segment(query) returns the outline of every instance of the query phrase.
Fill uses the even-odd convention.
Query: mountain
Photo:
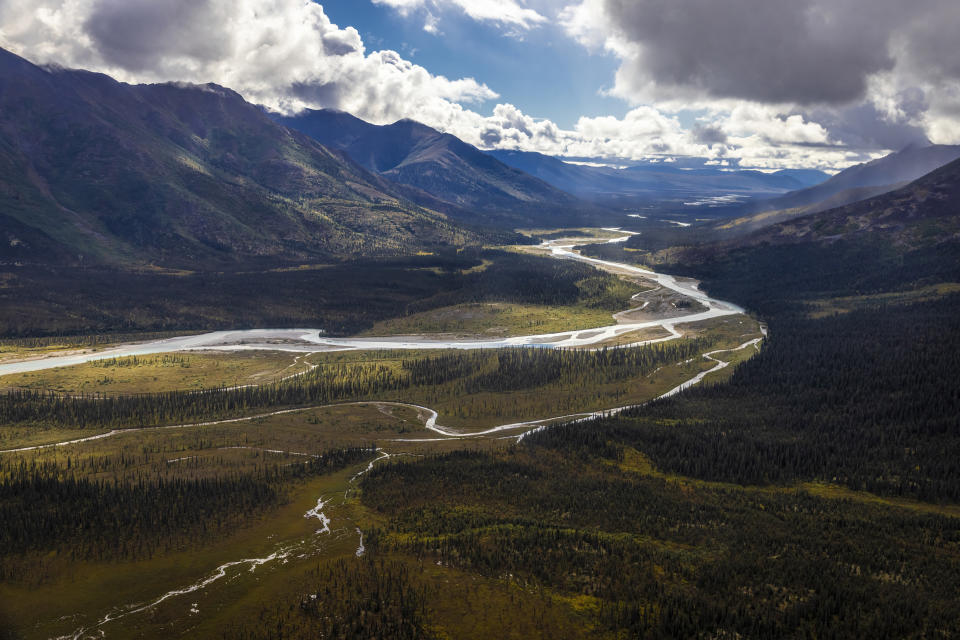
[[[818,185],[763,202],[752,203],[753,211],[767,211],[816,206],[833,198],[855,198],[863,194],[862,188],[872,190],[871,196],[884,191],[890,191],[922,176],[960,157],[960,146],[936,145],[911,145],[901,150],[872,161],[847,168],[824,182]],[[840,203],[834,200],[833,205],[847,204],[855,200]]]
[[[389,125],[373,125],[346,113],[330,110],[307,110],[293,117],[274,116],[277,122],[308,135],[322,144],[344,151],[360,165],[395,182],[424,191],[456,208],[447,211],[458,218],[510,227],[526,224],[549,224],[582,221],[578,214],[594,214],[595,208],[537,178],[509,166],[452,135],[440,132],[412,120],[402,120]]]
[[[768,175],[788,177],[791,178],[804,187],[812,187],[825,181],[832,176],[822,171],[814,169],[781,169]]]
[[[768,226],[806,215],[821,212],[871,198],[904,187],[912,181],[960,157],[960,146],[930,145],[911,145],[900,151],[870,162],[852,166],[819,185],[787,194],[781,197],[765,201],[757,201],[745,204],[739,215],[709,225],[721,235],[730,236],[746,235]]]
[[[672,235],[662,236],[652,232],[640,234],[615,247],[590,247],[590,255],[617,260],[618,251],[631,251],[630,258],[681,272],[689,271],[699,278],[714,279],[709,270],[715,266],[745,281],[758,282],[777,278],[785,272],[807,273],[804,277],[812,288],[823,287],[812,274],[823,273],[830,264],[829,279],[845,280],[852,274],[870,270],[869,265],[910,253],[927,268],[935,261],[939,271],[960,271],[960,163],[958,159],[898,189],[849,204],[768,224],[749,233],[717,235],[708,225],[676,230]],[[768,294],[775,295],[769,288],[763,288]],[[736,263],[737,269],[731,269],[729,263]]]
[[[246,264],[253,260],[300,262],[304,260],[405,253],[440,245],[483,242],[484,236],[455,224],[441,214],[413,204],[393,183],[363,169],[341,152],[328,149],[307,136],[280,126],[236,93],[216,85],[127,85],[102,74],[37,66],[0,49],[0,238],[4,238],[0,262],[85,261],[131,266],[191,267],[200,264]]]
[[[744,244],[816,242],[833,242],[879,235],[890,245],[907,250],[960,240],[960,158],[933,171],[901,188],[864,200],[780,223],[758,231],[744,239]]]
[[[772,173],[745,170],[733,171],[698,164],[655,162],[620,168],[568,162],[539,153],[510,150],[494,150],[487,153],[508,165],[526,172],[579,197],[604,204],[628,204],[632,202],[647,202],[668,199],[697,199],[735,196],[741,198],[766,196],[804,188],[826,179],[827,175],[815,170],[785,170]]]
[[[644,261],[666,263],[663,267],[702,280],[704,289],[721,298],[732,300],[767,317],[789,317],[802,322],[811,314],[825,316],[857,309],[873,309],[873,318],[861,318],[863,332],[873,331],[873,323],[887,315],[884,305],[929,304],[954,290],[960,279],[960,160],[956,160],[899,189],[855,203],[779,223],[741,237],[696,246],[676,247],[644,256]],[[908,346],[925,338],[903,338],[912,326],[912,317],[895,334]],[[958,298],[954,295],[953,309],[932,312],[955,318]],[[927,307],[918,305],[913,317],[923,317]]]

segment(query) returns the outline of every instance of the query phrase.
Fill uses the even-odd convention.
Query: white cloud
[[[757,136],[775,146],[792,145],[829,145],[837,143],[830,140],[827,130],[819,123],[807,121],[799,114],[784,115],[778,108],[754,103],[741,103],[736,106],[726,115],[717,121],[721,129],[730,136],[739,137]]]
[[[701,108],[725,119],[724,127],[738,127],[741,133],[754,126],[748,139],[766,140],[770,145],[833,145],[842,141],[869,154],[924,137],[939,143],[960,143],[960,50],[956,46],[960,25],[960,5],[954,0],[788,0],[703,2],[699,0],[579,0],[560,11],[558,19],[566,34],[592,52],[603,51],[617,56],[621,63],[609,94],[637,105],[650,105],[667,112]],[[782,147],[770,156],[790,151]],[[823,152],[824,159],[837,156]]]
[[[430,11],[426,11],[425,21],[423,29],[427,32],[435,35],[439,34],[438,21],[437,17]]]
[[[623,50],[625,43],[618,35],[612,26],[605,8],[605,0],[581,0],[580,4],[570,5],[562,9],[558,16],[558,22],[564,29],[566,33],[582,45],[592,50],[605,49],[626,54]]]
[[[356,28],[333,25],[320,4],[305,0],[0,0],[0,45],[33,61],[101,71],[126,82],[213,82],[235,89],[250,101],[288,112],[306,108],[338,108],[379,124],[410,117],[482,147],[514,148],[570,157],[629,160],[689,155],[770,168],[789,166],[841,167],[866,157],[837,146],[838,140],[821,121],[789,106],[746,104],[730,99],[637,104],[623,117],[582,117],[568,130],[551,121],[531,116],[511,103],[497,104],[486,116],[477,112],[478,106],[500,97],[490,87],[472,78],[452,79],[433,74],[394,51],[368,51]],[[944,91],[925,113],[904,108],[903,88],[892,80],[875,93],[892,96],[883,109],[891,119],[916,120],[945,140],[960,138],[955,115],[960,109],[960,90]],[[472,16],[481,20],[497,11],[515,26],[540,24],[542,15],[513,0],[454,1]],[[581,42],[623,53],[630,43],[599,38],[597,26],[585,23],[597,15],[591,11],[605,0],[587,0],[582,9],[564,11],[567,21],[579,20]],[[697,108],[705,113],[694,128],[682,126],[679,111]],[[389,0],[396,8],[420,11],[426,4],[421,0]]]
[[[433,74],[392,51],[367,52],[356,28],[333,25],[320,5],[306,0],[175,0],[159,3],[152,0],[9,0],[0,5],[0,44],[33,61],[98,70],[128,82],[186,81],[199,83],[214,82],[237,90],[249,100],[283,111],[320,106],[340,108],[376,122],[389,122],[403,117],[436,118],[438,112],[456,110],[460,103],[474,103],[497,98],[495,91],[471,78],[451,79]]]
[[[415,10],[423,9],[433,20],[434,12],[449,8],[457,9],[476,21],[490,22],[508,27],[526,30],[545,22],[546,18],[535,10],[525,7],[523,0],[373,0],[374,4],[386,5],[399,11],[404,15],[408,15]],[[436,28],[436,24],[428,19],[427,30],[432,32]]]

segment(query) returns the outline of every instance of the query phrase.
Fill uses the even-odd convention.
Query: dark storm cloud
[[[146,70],[155,65],[158,57],[170,55],[208,61],[224,56],[229,45],[229,40],[223,29],[211,27],[223,23],[228,17],[206,0],[99,0],[85,23],[86,31],[101,54],[107,61],[129,70]]]
[[[725,132],[719,127],[711,125],[696,124],[692,130],[693,139],[698,143],[710,146],[717,144],[725,144],[728,138]]]
[[[335,83],[325,83],[295,82],[290,87],[290,91],[292,95],[309,103],[324,105],[334,108],[340,107],[343,92],[342,88]]]
[[[500,130],[491,128],[485,128],[482,132],[480,137],[483,145],[488,148],[497,146],[502,140],[502,135]]]
[[[921,57],[952,59],[960,76],[956,34],[937,26],[942,14],[960,14],[960,4],[954,0],[688,0],[605,0],[606,11],[622,37],[637,47],[638,55],[626,60],[619,79],[638,89],[651,80],[658,86],[694,89],[715,97],[743,98],[763,102],[781,102],[841,104],[864,97],[869,75],[894,68],[899,42],[891,37],[904,25],[912,25],[913,34],[927,30],[937,36],[926,42],[910,37],[907,47]]]
[[[841,141],[848,147],[867,150],[897,150],[912,144],[925,144],[929,142],[923,128],[910,123],[922,114],[927,108],[922,92],[914,91],[912,97],[904,97],[900,105],[905,111],[905,116],[902,122],[892,121],[883,117],[872,104],[867,103],[836,109],[816,109],[807,114],[808,118],[821,124],[829,133],[831,139]]]

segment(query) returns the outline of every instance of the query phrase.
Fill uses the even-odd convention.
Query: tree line
[[[9,579],[29,575],[35,555],[56,551],[62,556],[80,560],[135,560],[186,547],[223,534],[286,499],[286,487],[292,482],[332,472],[374,457],[375,447],[351,447],[326,451],[320,456],[281,465],[262,463],[250,472],[223,473],[215,477],[198,478],[142,473],[120,479],[121,461],[105,457],[93,466],[24,460],[0,463],[0,528],[0,578]]]
[[[399,368],[374,361],[366,363],[328,362],[302,375],[281,382],[251,387],[214,389],[201,391],[178,391],[120,396],[93,394],[66,395],[47,391],[19,389],[0,395],[0,424],[41,423],[71,428],[102,428],[132,426],[153,426],[234,416],[272,407],[324,404],[347,400],[378,398],[404,400],[403,392],[413,389],[442,387],[444,397],[461,393],[504,392],[533,388],[549,384],[565,388],[584,387],[638,378],[663,365],[697,356],[714,343],[712,338],[697,338],[636,347],[583,351],[524,348],[452,352],[402,360]]]

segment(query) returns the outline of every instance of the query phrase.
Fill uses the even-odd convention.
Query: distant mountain
[[[943,242],[960,240],[960,158],[929,173],[901,188],[874,197],[780,223],[758,231],[743,239],[740,244],[816,242],[834,242],[841,239],[850,240],[874,234],[881,234],[890,245],[907,249],[914,249]]]
[[[832,176],[822,171],[814,169],[784,169],[768,174],[774,176],[782,176],[791,178],[805,187],[812,187],[825,181]]]
[[[875,196],[880,188],[890,191],[922,176],[960,157],[960,146],[934,145],[910,145],[902,150],[870,162],[856,165],[842,171],[821,184],[766,201],[752,204],[755,211],[768,211],[815,206],[847,191],[847,198],[859,196],[862,192],[856,190],[869,188]],[[848,204],[851,200],[841,204]]]
[[[798,269],[792,252],[782,253],[789,247],[814,247],[821,259],[836,263],[839,256],[830,255],[829,247],[839,242],[866,247],[871,251],[892,254],[923,251],[930,246],[950,244],[960,247],[960,158],[898,189],[827,210],[793,217],[787,220],[775,220],[776,212],[756,215],[757,220],[770,216],[765,225],[746,233],[718,234],[709,226],[695,226],[689,229],[679,229],[666,236],[651,232],[632,237],[617,249],[633,250],[635,258],[640,252],[648,264],[690,266],[712,262],[747,252],[764,249],[764,269],[774,271]],[[863,256],[856,256],[858,263],[837,267],[841,269],[864,269]],[[694,269],[699,277],[707,277],[707,272]],[[605,257],[614,257],[608,248]]]
[[[772,173],[743,170],[734,171],[705,166],[678,166],[674,163],[656,162],[621,168],[572,163],[539,153],[509,150],[494,150],[487,153],[507,164],[542,179],[556,187],[582,198],[605,204],[624,204],[671,199],[696,199],[721,196],[760,197],[804,188],[828,178],[827,174],[813,170],[785,170]]]
[[[708,225],[707,229],[712,230],[724,236],[734,236],[745,235],[774,224],[802,216],[827,210],[837,207],[867,199],[896,189],[910,183],[906,182],[893,185],[870,186],[847,189],[834,194],[825,200],[808,205],[785,209],[780,209],[721,219]]]
[[[853,166],[839,173],[823,183],[807,189],[795,191],[780,197],[764,201],[755,201],[745,204],[738,215],[726,220],[713,223],[712,227],[721,234],[734,236],[746,234],[780,222],[846,205],[899,189],[914,180],[960,157],[960,146],[930,145],[921,146],[913,145],[900,151],[870,162]]]
[[[490,223],[511,227],[527,224],[553,224],[582,221],[578,214],[595,212],[595,208],[537,178],[509,166],[452,135],[443,133],[411,120],[402,120],[389,125],[373,125],[346,113],[330,110],[308,110],[294,117],[273,116],[277,121],[290,128],[302,132],[325,145],[342,150],[365,168],[398,183],[419,189],[455,207],[448,214],[474,222]]]
[[[860,298],[868,294],[896,291],[923,291],[923,299],[935,299],[960,282],[960,158],[896,190],[847,205],[781,222],[746,235],[718,242],[672,247],[645,256],[644,260],[701,279],[706,290],[769,316],[783,313],[805,315],[821,309],[818,304],[797,303],[802,300],[813,301],[851,296],[863,305],[898,304],[901,300]],[[931,286],[949,284],[946,289]]]
[[[339,151],[332,151],[304,135],[279,125],[231,90],[214,85],[126,85],[101,74],[39,67],[0,49],[0,262],[43,262],[55,260],[189,267],[199,264],[236,264],[258,259],[286,261],[400,253],[440,245],[482,241],[483,237],[409,201],[394,184],[365,170]]]

